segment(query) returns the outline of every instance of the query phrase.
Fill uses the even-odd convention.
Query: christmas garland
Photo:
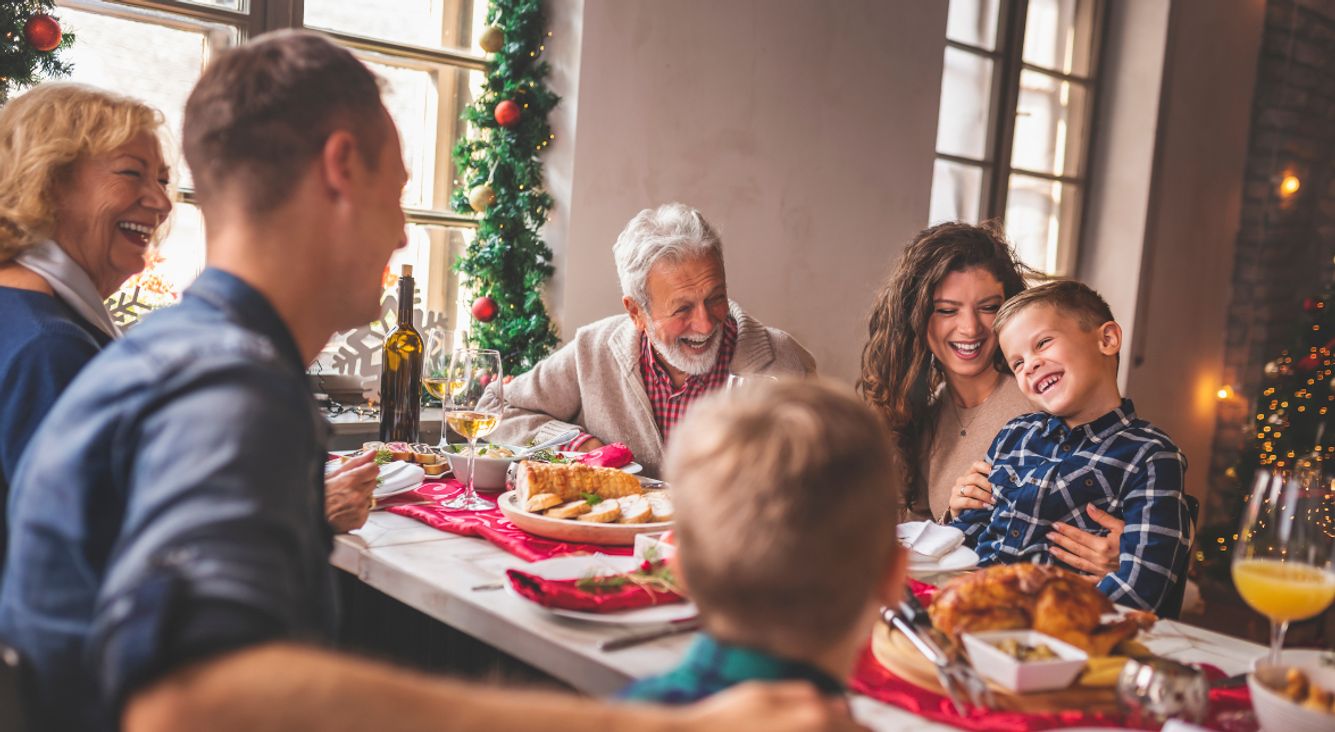
[[[523,373],[548,354],[558,341],[542,297],[543,284],[553,275],[552,252],[539,235],[553,201],[544,188],[540,153],[554,139],[546,118],[559,99],[543,82],[550,69],[541,56],[547,34],[541,0],[491,0],[486,19],[488,26],[479,39],[482,49],[492,54],[483,91],[462,115],[474,133],[457,144],[452,153],[460,184],[451,197],[455,210],[480,214],[476,238],[453,265],[462,276],[460,284],[476,297],[471,308],[475,323],[469,337],[471,346],[500,350],[507,374]]]
[[[7,100],[11,91],[37,83],[43,77],[67,76],[71,69],[70,64],[60,59],[56,52],[74,43],[74,34],[64,34],[57,20],[50,13],[54,5],[53,0],[6,0],[0,3],[0,104]]]

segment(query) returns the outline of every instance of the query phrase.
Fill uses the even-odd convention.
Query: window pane
[[[306,25],[366,37],[431,48],[446,47],[479,50],[472,46],[476,31],[485,18],[486,0],[304,0],[304,20]]]
[[[1064,73],[1085,76],[1090,74],[1094,12],[1096,4],[1094,0],[1030,0],[1027,9],[1023,56],[1025,62]]]
[[[74,67],[69,80],[89,84],[138,98],[156,107],[165,115],[173,149],[165,150],[168,163],[172,166],[174,182],[183,187],[191,186],[190,174],[179,154],[179,138],[184,107],[189,94],[211,54],[209,31],[218,27],[181,22],[172,27],[149,22],[62,8],[61,20],[79,40],[64,54]]]
[[[949,47],[945,51],[937,147],[938,152],[982,160],[986,158],[987,130],[993,70],[993,62],[986,57]]]
[[[1079,175],[1083,161],[1079,159],[1086,133],[1087,90],[1083,84],[1063,81],[1045,74],[1026,70],[1021,72],[1012,154],[1012,167],[1055,175]]]
[[[185,0],[185,2],[206,6],[246,12],[249,8],[249,4],[248,0]]]
[[[1078,230],[1079,186],[1016,174],[1011,174],[1005,222],[1005,229],[1021,259],[1027,264],[1049,274],[1067,275],[1070,247]]]
[[[983,168],[939,159],[935,163],[932,184],[929,220],[931,224],[958,220],[977,224],[980,216],[983,180]]]
[[[947,39],[991,50],[995,50],[999,0],[950,0],[947,23]]]

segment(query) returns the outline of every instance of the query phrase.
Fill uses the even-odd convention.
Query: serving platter
[[[672,522],[656,522],[636,524],[604,524],[574,520],[552,518],[524,511],[517,491],[508,491],[498,498],[497,504],[502,514],[522,530],[535,535],[563,541],[620,546],[632,546],[638,534],[666,531],[672,527]]]

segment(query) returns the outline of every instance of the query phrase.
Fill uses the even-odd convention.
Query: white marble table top
[[[584,692],[599,696],[613,694],[632,680],[663,672],[675,666],[691,641],[691,634],[678,635],[615,652],[602,652],[597,645],[606,639],[640,631],[644,628],[585,623],[553,616],[500,590],[479,588],[496,586],[507,568],[523,566],[527,563],[482,540],[445,533],[408,518],[376,511],[362,530],[337,538],[331,560],[335,566],[357,576],[370,586],[422,612],[526,662]],[[1211,663],[1229,674],[1242,673],[1265,649],[1260,645],[1172,621],[1162,621],[1141,640],[1158,655],[1189,663]],[[854,715],[873,729],[916,730],[954,730],[866,697],[853,697]]]

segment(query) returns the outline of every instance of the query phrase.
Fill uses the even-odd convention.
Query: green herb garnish
[[[374,463],[378,465],[383,465],[392,462],[394,459],[393,454],[387,449],[380,449],[376,451],[376,456],[374,459]]]
[[[605,500],[596,494],[588,492],[581,492],[581,497],[591,506],[596,506]]]

